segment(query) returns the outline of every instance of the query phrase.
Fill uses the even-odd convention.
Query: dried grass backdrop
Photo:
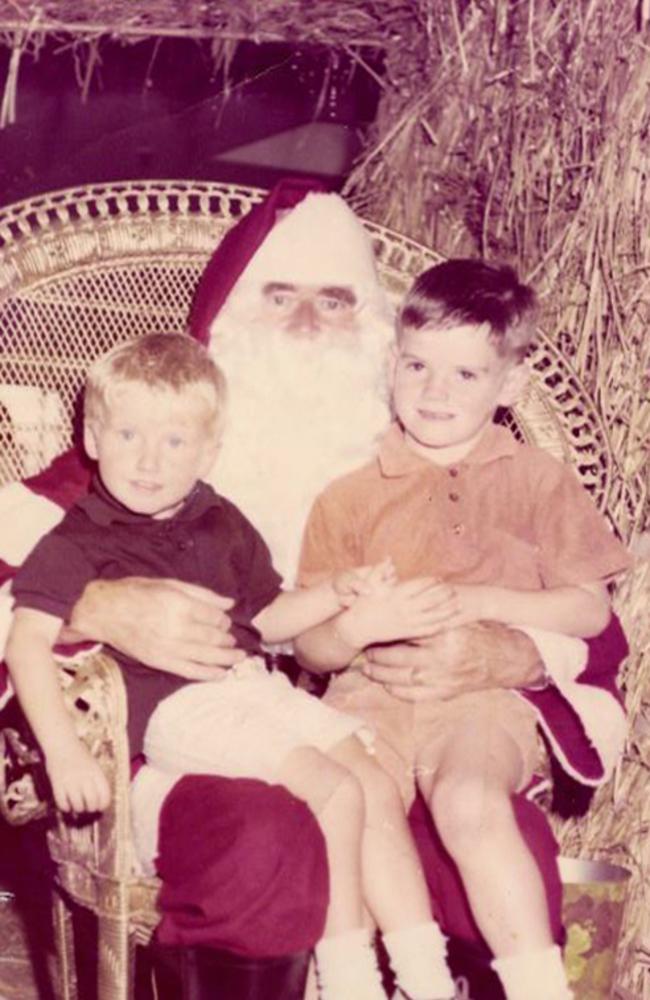
[[[136,7],[128,0],[65,0],[55,3],[0,0],[0,37],[13,53],[0,116],[11,122],[21,56],[37,53],[45,32],[56,33],[73,49],[80,85],[87,91],[103,38],[110,36],[132,43],[145,36],[172,34],[208,38],[227,89],[229,64],[238,39],[297,41],[332,47],[332,61],[342,48],[378,80],[382,93],[378,116],[344,191],[362,213],[449,254],[476,255],[512,262],[538,288],[543,308],[542,324],[569,358],[597,403],[609,432],[616,469],[612,513],[622,536],[646,553],[619,596],[618,607],[635,648],[624,680],[634,725],[626,756],[615,781],[598,795],[586,819],[559,827],[564,849],[627,864],[635,873],[620,964],[621,982],[631,995],[650,999],[650,780],[650,573],[647,531],[650,527],[650,336],[645,335],[650,315],[650,3],[645,0],[343,0],[240,0],[236,3],[189,0],[152,0]],[[379,47],[385,52],[385,72],[378,77],[367,56]]]
[[[448,3],[442,0],[410,4],[411,15],[400,38],[387,47],[384,95],[371,141],[346,186],[362,211],[448,254],[479,255],[511,262],[538,287],[543,309],[542,324],[569,358],[596,401],[609,432],[616,468],[613,510],[618,529],[631,542],[649,527],[650,451],[650,133],[650,49],[641,5],[614,0],[530,0],[526,2]],[[637,996],[650,997],[650,852],[648,848],[650,739],[650,569],[646,557],[616,602],[634,647],[625,678],[628,705],[634,725],[626,755],[614,782],[597,796],[586,818],[557,826],[563,849],[570,854],[605,858],[628,865],[634,874],[619,963],[621,984]]]

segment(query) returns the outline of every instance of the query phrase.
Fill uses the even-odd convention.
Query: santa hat
[[[325,192],[319,182],[288,179],[281,182],[232,229],[228,232],[216,249],[207,265],[198,287],[190,315],[190,333],[204,343],[209,340],[211,325],[228,298],[244,298],[270,281],[304,285],[352,287],[361,303],[382,314],[389,315],[385,298],[378,279],[370,236],[354,213],[339,195]]]
[[[311,192],[325,192],[324,184],[315,179],[287,178],[278,182],[262,201],[254,205],[248,213],[232,228],[227,232],[213,253],[202,275],[196,290],[189,317],[189,333],[202,343],[207,343],[210,336],[210,326],[241,276],[258,250],[264,243],[281,214],[295,207]]]

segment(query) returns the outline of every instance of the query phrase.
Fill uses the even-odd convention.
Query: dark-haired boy
[[[519,444],[507,429],[494,425],[496,408],[513,404],[527,379],[523,359],[534,335],[535,298],[509,267],[495,267],[479,260],[453,260],[424,272],[416,281],[399,311],[392,391],[395,422],[383,440],[377,460],[330,485],[313,506],[304,539],[299,582],[312,583],[333,571],[391,556],[401,583],[385,587],[383,596],[364,597],[332,621],[305,634],[297,643],[302,661],[312,670],[327,672],[345,667],[366,647],[389,640],[403,620],[405,641],[473,622],[495,620],[509,626],[585,638],[599,634],[610,618],[607,582],[629,565],[628,557],[570,471],[542,450]],[[495,956],[494,965],[509,1000],[564,1000],[570,996],[559,949],[553,945],[542,879],[512,814],[511,795],[527,786],[538,758],[536,714],[514,691],[490,689],[445,700],[403,701],[398,692],[371,681],[360,670],[348,670],[334,680],[326,697],[329,703],[363,718],[376,729],[378,758],[399,784],[408,807],[417,787],[427,802],[443,842],[458,867],[477,924]],[[411,604],[426,595],[430,617],[418,633],[405,625]]]

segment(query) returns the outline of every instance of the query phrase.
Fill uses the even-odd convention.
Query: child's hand
[[[75,813],[96,812],[104,810],[110,802],[110,788],[106,777],[98,763],[80,740],[75,745],[67,746],[64,752],[50,752],[46,758],[46,766],[57,807],[63,811],[70,811]]]
[[[338,619],[337,628],[340,638],[357,648],[377,643],[417,639],[431,634],[441,628],[447,627],[443,624],[449,615],[450,587],[431,577],[421,577],[395,584],[371,594],[360,594],[354,602]]]
[[[383,592],[392,587],[397,581],[397,574],[392,560],[388,558],[377,564],[358,567],[348,570],[342,571],[334,576],[332,584],[340,602],[341,607],[350,607],[359,595],[370,595]]]

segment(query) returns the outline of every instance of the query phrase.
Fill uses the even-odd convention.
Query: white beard
[[[329,481],[368,461],[376,452],[377,442],[389,421],[386,385],[387,346],[390,326],[356,334],[352,346],[339,346],[323,335],[312,341],[297,340],[281,332],[272,332],[248,321],[244,330],[232,321],[228,332],[213,326],[210,350],[228,379],[228,406],[223,445],[209,479],[217,491],[233,501],[253,523],[270,547],[274,565],[289,586],[294,583],[305,521],[314,500]]]

